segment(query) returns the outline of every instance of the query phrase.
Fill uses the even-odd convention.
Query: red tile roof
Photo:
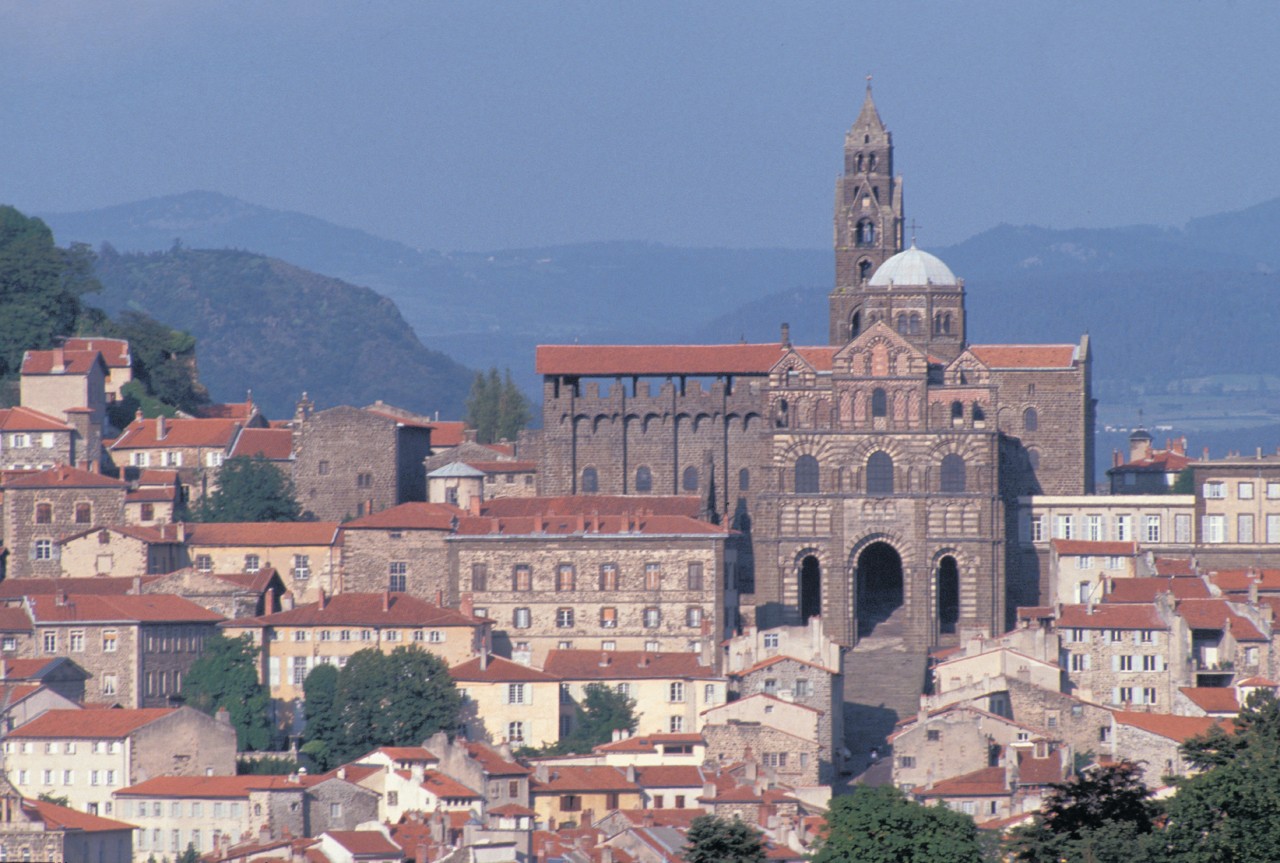
[[[113,525],[109,526],[91,528],[60,538],[56,543],[60,545],[105,531],[131,538],[150,544],[181,544],[176,527],[171,525]],[[82,577],[77,580],[94,581],[93,577]],[[64,581],[67,579],[55,579],[55,581]]]
[[[532,817],[537,815],[535,810],[515,804],[510,803],[504,805],[487,809],[487,814],[492,816],[507,817],[514,817],[521,816]]]
[[[838,674],[839,672],[816,663],[785,655],[777,655],[758,662],[745,670],[732,672],[734,676],[739,676],[752,673],[785,662],[792,662],[831,674]],[[940,658],[940,652],[932,652],[931,654],[935,659]]]
[[[567,515],[617,515],[642,512],[658,515],[681,515],[695,518],[702,509],[703,501],[698,495],[676,496],[647,496],[580,495],[576,496],[513,498],[495,498],[482,503],[481,515],[491,517],[505,517]]]
[[[251,626],[321,626],[350,625],[406,627],[439,626],[478,626],[484,624],[481,619],[450,608],[442,608],[405,593],[341,593],[317,602],[297,606],[293,609],[255,617],[235,619],[227,622],[230,627]]]
[[[454,518],[461,518],[465,515],[464,511],[452,505],[440,503],[408,502],[346,522],[342,526],[344,530],[372,529],[393,530],[400,529],[449,531]]]
[[[1097,541],[1054,539],[1050,542],[1054,550],[1058,555],[1079,556],[1135,556],[1138,552],[1138,544],[1134,542]]]
[[[1172,558],[1156,558],[1155,565],[1157,574],[1164,576],[1187,576],[1198,575],[1190,559]]]
[[[45,825],[47,829],[73,831],[88,833],[115,831],[132,831],[135,825],[105,818],[42,800],[23,800],[22,807],[29,812],[33,812]]]
[[[660,766],[636,767],[636,781],[641,787],[652,788],[685,787],[695,788],[701,791],[704,783],[704,775],[699,767],[691,765],[660,765]]]
[[[217,523],[187,523],[185,527],[188,546],[333,546],[337,540],[340,524],[336,522],[239,522]]]
[[[993,369],[1052,369],[1073,368],[1076,358],[1077,346],[1069,344],[1011,345],[972,345],[968,348],[983,364]]]
[[[547,534],[568,535],[578,534],[627,536],[631,535],[654,536],[725,536],[733,532],[730,528],[686,516],[675,516],[642,514],[613,516],[591,514],[493,518],[482,516],[464,516],[460,518],[456,533],[462,536],[539,536]]]
[[[115,794],[124,796],[143,797],[219,798],[224,799],[245,798],[253,790],[284,789],[295,789],[300,791],[305,787],[303,783],[291,781],[286,775],[235,775],[231,776],[159,776],[119,790]]]
[[[250,401],[235,403],[218,403],[203,405],[197,408],[195,412],[198,418],[205,419],[225,419],[247,421],[257,412],[257,406]]]
[[[667,678],[712,678],[716,676],[714,667],[699,664],[699,655],[692,653],[666,653],[634,651],[550,650],[542,668],[559,679],[574,680],[658,679]]]
[[[4,489],[45,488],[126,488],[126,483],[101,474],[64,465],[60,465],[50,469],[27,474],[6,480]]]
[[[41,431],[68,432],[72,431],[72,427],[50,416],[27,407],[17,406],[7,409],[0,409],[0,430],[7,431]]]
[[[83,622],[106,622],[110,621],[143,623],[216,622],[224,620],[222,616],[180,596],[164,594],[124,595],[67,594],[63,603],[61,595],[40,594],[29,598],[36,624]]]
[[[1139,577],[1133,578],[1116,579],[1112,583],[1112,591],[1103,598],[1104,603],[1152,603],[1158,594],[1169,592],[1177,599],[1192,598],[1208,598],[1210,594],[1208,587],[1200,577]]]
[[[230,453],[231,457],[250,457],[259,456],[273,460],[287,460],[291,458],[293,446],[293,432],[289,429],[265,428],[246,428],[240,432]]]
[[[1115,711],[1113,715],[1116,723],[1134,727],[1179,742],[1207,733],[1215,725],[1229,734],[1234,733],[1234,725],[1230,720],[1207,717],[1194,717],[1131,711]]]
[[[437,771],[429,770],[424,772],[424,780],[421,787],[440,798],[480,799],[481,795],[454,779]]]
[[[956,797],[980,797],[1005,796],[1009,794],[1006,771],[1004,767],[987,767],[965,774],[935,782],[931,788],[912,790],[915,796],[926,799]]]
[[[628,781],[624,772],[617,768],[606,766],[549,766],[547,781],[541,781],[534,777],[531,781],[531,792],[544,794],[588,791],[639,791],[639,786],[635,783]]]
[[[133,579],[124,577],[92,576],[91,577],[53,578],[8,578],[0,582],[0,600],[12,599],[23,596],[49,595],[61,592],[79,595],[122,595],[130,593],[133,588]],[[144,576],[140,579],[144,585],[154,580],[159,576]]]
[[[701,734],[687,733],[670,734],[639,735],[599,745],[593,748],[597,752],[634,752],[657,753],[659,745],[689,745],[694,746],[706,744]]]
[[[1103,603],[1093,606],[1091,614],[1086,605],[1064,605],[1057,621],[1057,628],[1140,630],[1167,630],[1168,626],[1163,620],[1155,606],[1148,604]]]
[[[68,351],[61,348],[51,350],[29,350],[24,353],[21,369],[22,375],[73,374],[81,375],[87,374],[95,362],[104,363],[99,351]]]
[[[153,486],[172,487],[177,485],[179,481],[179,475],[177,470],[167,469],[148,468],[141,471],[137,480],[138,487]]]
[[[558,677],[528,666],[523,665],[501,657],[490,656],[487,661],[487,668],[481,668],[481,659],[477,657],[450,668],[450,675],[456,682],[493,682],[497,683],[514,682],[539,682],[558,681]]]
[[[1267,637],[1247,618],[1237,613],[1225,599],[1188,599],[1177,602],[1177,611],[1192,629],[1213,630],[1224,630],[1229,624],[1234,638],[1238,641],[1266,641]]]
[[[1180,687],[1179,691],[1195,704],[1207,713],[1238,713],[1240,706],[1238,702],[1235,689],[1231,687]]]
[[[47,711],[35,719],[20,726],[8,733],[10,738],[123,738],[142,727],[174,713],[177,708],[140,708],[136,709],[105,709],[101,710],[57,709]]]
[[[373,752],[382,753],[394,761],[401,762],[436,762],[440,759],[424,747],[420,746],[383,746]]]
[[[1211,581],[1224,592],[1246,594],[1255,584],[1259,592],[1280,592],[1280,569],[1240,569],[1238,570],[1220,570],[1210,574]]]
[[[1048,785],[1064,781],[1067,767],[1064,763],[1060,752],[1055,751],[1049,753],[1046,757],[1038,758],[1031,753],[1020,753],[1018,759],[1018,784],[1023,786],[1030,785]]]
[[[205,419],[169,418],[164,420],[165,432],[163,439],[159,436],[158,429],[160,422],[159,418],[134,420],[122,433],[110,448],[114,450],[197,447],[227,448],[242,425],[238,421],[223,419]]]
[[[463,742],[462,744],[467,750],[469,755],[480,764],[485,771],[492,776],[514,776],[527,775],[533,771],[518,763],[503,757],[500,753],[482,743],[474,742]]]
[[[464,439],[464,433],[467,427],[464,421],[433,421],[427,424],[431,431],[431,446],[436,447],[454,447],[460,445]]]
[[[14,607],[0,607],[0,631],[10,632],[15,631],[30,631],[32,622],[25,608],[21,606]]]
[[[716,375],[720,374],[765,375],[788,351],[779,343],[762,344],[688,345],[540,345],[536,348],[535,370],[542,375],[601,376],[634,375]],[[828,353],[833,356],[836,349],[832,347]],[[830,368],[829,356],[825,367]]]
[[[63,344],[63,351],[81,353],[99,353],[108,368],[123,368],[131,366],[130,344],[127,340],[101,337],[68,337]]]
[[[3,679],[10,682],[20,680],[38,680],[59,658],[52,657],[48,658],[28,659],[5,659],[0,664],[3,669]]]
[[[666,808],[656,809],[619,809],[614,812],[624,817],[634,825],[641,826],[651,819],[653,825],[687,829],[693,819],[706,814],[701,808],[672,809]]]
[[[356,830],[352,831],[338,830],[330,830],[321,835],[327,835],[348,851],[354,855],[396,855],[402,853],[400,846],[391,841],[379,831],[367,830]]]
[[[1183,453],[1170,450],[1152,450],[1149,455],[1123,463],[1108,470],[1108,473],[1127,471],[1156,472],[1164,473],[1181,471],[1196,460]]]

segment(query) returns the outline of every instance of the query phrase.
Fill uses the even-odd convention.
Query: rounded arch
[[[820,471],[818,459],[810,454],[805,454],[798,457],[794,464],[794,492],[798,494],[817,494],[820,490]]]
[[[935,586],[939,632],[943,634],[956,633],[960,615],[960,571],[956,556],[949,552],[942,555],[937,561],[935,568]]]
[[[592,466],[588,466],[583,469],[581,473],[581,488],[583,493],[588,494],[594,494],[599,492],[599,483],[598,472],[596,468]]]
[[[950,410],[950,416],[953,422],[958,420],[963,421],[964,417],[964,405],[962,401],[956,400],[951,403]]]
[[[699,488],[699,470],[694,466],[689,466],[684,469],[682,476],[682,489],[687,492],[696,492]]]
[[[1023,430],[1029,432],[1033,432],[1038,430],[1038,413],[1036,407],[1030,406],[1023,410]]]
[[[647,433],[651,430],[651,426],[655,423],[660,426],[663,422],[663,418],[659,415],[655,413],[645,414],[642,420],[642,431]]]
[[[940,466],[940,477],[939,488],[942,493],[962,493],[966,491],[966,466],[965,459],[960,454],[952,452],[942,458]]]
[[[857,224],[857,244],[865,246],[875,245],[876,240],[876,227],[874,221],[870,219],[862,219]]]
[[[1038,471],[1041,466],[1041,453],[1039,449],[1031,446],[1027,451],[1028,460],[1031,468],[1034,471]]]
[[[798,568],[799,610],[802,621],[806,622],[812,617],[822,617],[822,566],[817,553],[808,553],[800,559]]]
[[[861,311],[856,311],[851,315],[849,329],[850,339],[855,338],[861,333]],[[869,263],[864,261],[859,266],[861,270],[862,264]],[[860,275],[860,278],[864,279],[866,278]]]
[[[922,331],[922,321],[921,316],[917,313],[912,313],[909,318],[909,333],[913,335],[919,335]]]
[[[878,387],[873,390],[871,400],[871,414],[873,418],[886,417],[888,412],[888,398],[885,388]]]
[[[642,465],[637,468],[634,483],[634,490],[639,493],[652,493],[653,485],[652,471],[647,465]]]
[[[740,492],[748,492],[750,489],[750,470],[744,467],[739,470],[738,477],[738,486]]]
[[[874,496],[888,496],[894,494],[894,461],[891,455],[883,450],[877,450],[867,458],[865,478],[866,494]]]
[[[870,279],[874,271],[874,265],[870,259],[863,259],[858,264],[858,273],[860,280],[864,282]]]
[[[870,635],[880,626],[886,623],[904,603],[905,593],[904,561],[896,546],[884,538],[874,538],[855,551],[854,560],[855,603],[858,633],[860,638]]]

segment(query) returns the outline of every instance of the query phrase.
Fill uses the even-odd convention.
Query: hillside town
[[[805,861],[829,839],[832,803],[859,786],[897,788],[906,800],[959,812],[995,838],[1032,824],[1055,789],[1096,768],[1137,763],[1157,798],[1205,768],[1185,744],[1235,730],[1234,718],[1280,688],[1280,450],[1212,456],[1138,428],[1103,471],[1095,456],[1090,339],[1044,345],[971,343],[963,280],[908,236],[892,143],[869,88],[845,141],[835,211],[836,285],[830,296],[830,344],[794,345],[784,323],[777,343],[678,346],[542,345],[531,358],[544,384],[538,424],[498,439],[461,419],[421,415],[388,403],[318,405],[301,392],[292,416],[267,416],[252,398],[179,412],[141,410],[120,428],[110,419],[136,369],[129,341],[83,334],[22,355],[18,404],[0,411],[0,681],[3,687],[0,859],[159,863],[670,863],[684,859],[700,815],[752,827],[767,861]],[[278,487],[284,512],[244,521],[211,514],[249,510]],[[216,689],[240,672],[244,698]]]

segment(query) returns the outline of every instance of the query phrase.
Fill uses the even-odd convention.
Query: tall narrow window
[[[600,591],[617,591],[619,586],[618,579],[618,569],[616,564],[610,563],[600,565],[599,576],[599,587]]]
[[[684,469],[682,480],[682,486],[684,491],[691,492],[697,492],[699,485],[699,478],[697,468],[691,466]]]
[[[746,467],[739,470],[739,488],[740,492],[747,492],[750,488],[750,471]]]
[[[871,402],[873,417],[883,417],[887,416],[887,396],[886,391],[882,388],[877,388],[873,390]]]
[[[892,495],[894,490],[894,467],[892,457],[884,451],[877,451],[869,457],[866,470],[866,492],[871,495]]]
[[[1038,413],[1034,407],[1029,407],[1024,410],[1023,417],[1023,424],[1024,430],[1029,432],[1038,430]]]
[[[587,467],[582,472],[582,492],[590,494],[597,493],[599,487],[597,470],[593,467]]]
[[[964,404],[959,400],[951,402],[951,418],[954,424],[958,422],[962,422],[964,418]]]
[[[635,476],[635,492],[648,493],[652,491],[652,474],[650,468],[646,466],[642,466],[637,469]]]
[[[909,332],[908,316],[904,313],[900,313],[897,315],[896,324],[897,332],[901,335],[907,335]]]
[[[797,494],[810,494],[819,492],[819,465],[817,460],[814,456],[806,454],[801,456],[796,460],[794,468],[794,489]]]
[[[942,461],[940,471],[940,490],[945,493],[960,493],[965,491],[966,479],[966,472],[964,458],[957,454],[952,453],[945,456]]]
[[[576,587],[576,576],[575,567],[571,564],[560,564],[557,569],[557,574],[556,589],[560,592],[573,591]]]

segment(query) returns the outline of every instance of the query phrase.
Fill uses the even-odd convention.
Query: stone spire
[[[871,76],[868,74],[865,98],[860,112],[852,127],[852,132],[878,134],[883,135],[887,131],[879,115],[873,99],[871,84]]]

